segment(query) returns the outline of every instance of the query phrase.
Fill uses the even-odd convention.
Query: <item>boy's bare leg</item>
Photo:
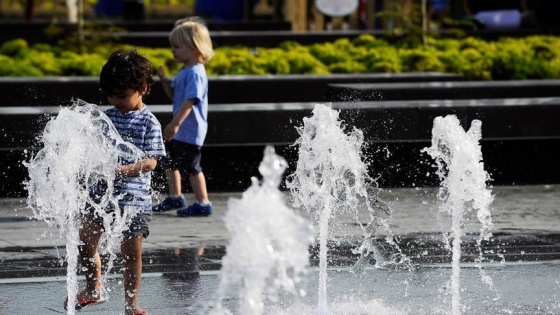
[[[180,170],[166,170],[166,175],[168,186],[169,195],[172,196],[179,196],[182,194],[181,179],[181,175],[179,171]]]
[[[131,314],[140,309],[138,305],[138,297],[141,283],[142,265],[142,249],[143,239],[140,235],[123,240],[121,247],[121,252],[123,256],[124,264],[124,272],[123,272],[125,296],[125,306],[126,314]]]
[[[199,172],[199,173],[195,175],[191,175],[189,178],[190,183],[194,193],[196,200],[204,204],[206,204],[210,203],[208,196],[206,185],[206,181],[203,172]]]
[[[84,219],[81,224],[82,224],[79,235],[82,245],[79,246],[79,250],[81,261],[81,265],[85,268],[86,278],[86,290],[82,294],[86,297],[94,297],[99,295],[102,284],[101,281],[101,259],[97,249],[102,232],[99,224],[90,220]]]

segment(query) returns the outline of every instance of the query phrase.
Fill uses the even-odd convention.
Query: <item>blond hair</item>
[[[169,35],[169,41],[172,46],[178,46],[187,45],[192,48],[197,50],[200,54],[201,58],[200,62],[207,63],[213,57],[214,53],[211,39],[209,31],[202,19],[198,17],[190,17],[176,21],[174,28]]]

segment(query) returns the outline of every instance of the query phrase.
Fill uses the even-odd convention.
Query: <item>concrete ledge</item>
[[[296,75],[273,75],[213,76],[209,77],[209,100],[211,104],[224,103],[300,102],[329,102],[335,100],[328,97],[329,83],[387,83],[404,82],[451,81],[463,80],[462,77],[452,74],[429,72],[428,73],[372,74]],[[44,77],[40,78],[20,77],[0,77],[0,87],[11,93],[0,93],[0,106],[12,106],[67,105],[71,104],[73,98],[79,98],[95,104],[101,104],[106,103],[106,96],[99,91],[98,77]],[[147,104],[164,104],[171,103],[158,81],[152,87],[150,93],[145,99]]]
[[[560,80],[527,80],[505,81],[462,81],[462,78],[454,75],[437,73],[404,73],[396,74],[334,75],[320,76],[293,75],[279,76],[217,76],[209,78],[209,99],[211,104],[311,102],[345,102],[368,101],[413,100],[456,100],[501,98],[505,99],[554,97],[559,96]],[[0,78],[0,88],[11,92],[0,94],[0,106],[11,106],[70,105],[73,98],[81,98],[91,103],[100,104],[106,103],[106,98],[99,90],[98,79],[91,77],[15,78]],[[160,84],[156,82],[145,100],[147,104],[166,104],[170,102],[164,93]]]
[[[400,101],[356,102],[340,102],[328,103],[335,109],[340,110],[340,116],[347,126],[360,128],[370,143],[410,142],[427,141],[431,140],[431,128],[435,117],[453,114],[458,116],[466,128],[470,127],[470,122],[475,119],[481,120],[483,124],[483,139],[491,141],[518,139],[543,139],[560,138],[560,130],[557,126],[556,117],[560,117],[560,98],[496,99],[458,100]],[[220,147],[226,146],[276,144],[292,144],[298,137],[296,127],[301,125],[304,117],[309,116],[317,102],[301,102],[297,103],[262,103],[214,104],[209,107],[209,129],[205,145]],[[59,112],[61,106],[15,106],[13,107],[0,107],[0,125],[5,135],[0,141],[0,148],[32,148],[48,120]],[[171,105],[147,105],[163,125],[172,119]],[[110,107],[106,105],[102,109]]]
[[[482,121],[483,134],[482,145],[485,165],[496,185],[556,183],[560,181],[560,171],[556,165],[558,158],[557,148],[560,143],[560,131],[557,127],[556,117],[560,117],[560,98],[535,98],[531,99],[513,99],[414,101],[404,102],[400,101],[333,103],[333,108],[340,110],[340,117],[349,128],[356,127],[362,130],[367,141],[366,155],[371,164],[371,173],[385,187],[437,186],[438,180],[433,171],[429,157],[420,153],[421,148],[430,146],[432,125],[434,117],[455,114],[467,129],[474,118]],[[304,117],[310,116],[315,103],[270,103],[250,104],[224,104],[211,106],[209,112],[210,127],[203,153],[203,167],[208,180],[208,188],[213,191],[236,191],[246,189],[250,183],[250,178],[259,174],[257,169],[266,144],[275,145],[277,151],[289,161],[290,168],[287,173],[293,172],[297,156],[296,149],[292,145],[299,136],[295,127],[301,126]],[[11,197],[21,196],[24,192],[21,183],[26,175],[26,169],[20,162],[30,158],[38,145],[36,141],[48,119],[57,113],[60,107],[0,107],[0,125],[5,135],[0,141],[0,157],[6,164],[5,179],[0,185],[1,193]],[[163,124],[171,120],[171,105],[148,105]],[[163,174],[156,172],[155,189],[164,189]]]
[[[465,99],[508,98],[549,97],[555,97],[560,95],[560,80],[510,80],[506,81],[471,81],[451,82],[447,81],[435,82],[408,82],[386,83],[331,83],[328,88],[330,98],[334,101],[365,101],[388,100],[420,100]]]
[[[430,146],[431,132],[434,117],[456,114],[466,129],[474,118],[482,121],[482,146],[485,165],[497,185],[560,183],[560,171],[556,165],[559,157],[556,149],[560,143],[560,131],[557,127],[557,119],[560,115],[560,98],[555,96],[560,89],[560,80],[469,82],[453,75],[445,82],[437,80],[447,75],[432,74],[300,76],[223,76],[210,78],[211,90],[209,114],[210,127],[204,149],[203,165],[210,191],[236,191],[246,189],[250,183],[250,178],[259,174],[257,169],[266,144],[273,144],[293,169],[297,158],[296,149],[292,145],[299,136],[296,129],[311,112],[316,103],[329,103],[340,112],[340,116],[348,128],[356,127],[362,130],[367,141],[366,155],[371,164],[370,173],[385,187],[433,186],[438,184],[431,161],[420,153],[421,148]],[[4,163],[4,180],[0,184],[0,195],[18,198],[25,193],[22,183],[28,173],[21,162],[30,158],[38,147],[37,138],[42,132],[47,121],[74,98],[80,98],[94,104],[106,104],[106,98],[98,91],[97,78],[0,78],[0,86],[11,93],[0,93],[0,130],[5,136],[0,139],[0,158]],[[157,82],[145,102],[164,125],[171,120],[171,106]],[[164,190],[163,174],[158,170],[154,183],[156,188]],[[337,87],[346,90],[334,92]]]

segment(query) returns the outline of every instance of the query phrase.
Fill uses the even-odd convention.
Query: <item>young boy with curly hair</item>
[[[124,231],[121,246],[124,265],[125,315],[145,315],[149,313],[139,307],[138,302],[142,270],[142,251],[143,239],[149,235],[149,224],[151,220],[152,201],[151,190],[151,174],[156,166],[159,157],[165,156],[165,152],[160,124],[143,102],[143,96],[147,94],[153,81],[151,65],[145,57],[133,50],[114,52],[103,67],[100,76],[100,86],[102,91],[107,94],[109,103],[114,106],[105,112],[124,141],[130,142],[143,152],[143,158],[138,161],[125,161],[115,169],[116,178],[113,184],[115,192],[120,196],[118,203],[121,212],[132,207],[138,212],[132,219],[128,230]],[[79,247],[82,267],[86,275],[86,290],[78,291],[76,309],[102,302],[101,263],[98,247],[103,230],[103,218],[99,217],[91,208],[88,213],[83,215],[79,235],[81,243]],[[107,213],[116,209],[106,209]]]

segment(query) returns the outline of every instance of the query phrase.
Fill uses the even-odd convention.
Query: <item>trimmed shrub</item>
[[[236,75],[360,73],[368,72],[375,73],[436,71],[459,74],[470,80],[544,79],[560,78],[560,39],[554,36],[532,36],[524,38],[506,38],[496,41],[486,41],[471,37],[463,39],[441,39],[429,38],[427,45],[414,48],[390,44],[369,34],[363,34],[353,40],[342,38],[331,42],[304,46],[292,41],[284,42],[275,48],[221,47],[216,49],[214,58],[205,66],[209,75]],[[88,49],[81,54],[67,50],[62,46],[52,46],[45,44],[37,44],[30,48],[22,38],[3,43],[0,47],[0,76],[98,76],[107,57],[116,50],[128,50],[136,47],[129,45],[116,44],[90,45]],[[167,75],[175,75],[181,66],[174,60],[171,50],[167,48],[140,47],[136,48],[149,59],[154,69],[154,76],[161,65]]]
[[[15,39],[6,42],[1,45],[0,50],[0,54],[2,54],[6,56],[13,57],[23,58],[28,53],[29,49],[29,47],[27,43],[24,39]]]
[[[62,72],[61,74],[65,76],[99,76],[102,66],[106,63],[107,56],[101,56],[97,54],[80,55],[72,52],[63,52],[60,57],[60,67]]]
[[[380,47],[376,49],[373,48],[369,50],[367,55],[360,60],[366,67],[367,71],[375,73],[385,73],[383,72],[394,73],[401,72],[402,68],[401,59],[396,49],[392,47]]]
[[[367,69],[364,64],[351,60],[348,60],[340,62],[327,66],[330,73],[363,73],[367,72]]]
[[[402,63],[405,71],[410,71],[417,72],[415,71],[424,72],[434,71],[437,72],[445,72],[445,65],[439,60],[437,51],[432,49],[433,50],[418,49],[404,50],[401,55],[402,57]]]

